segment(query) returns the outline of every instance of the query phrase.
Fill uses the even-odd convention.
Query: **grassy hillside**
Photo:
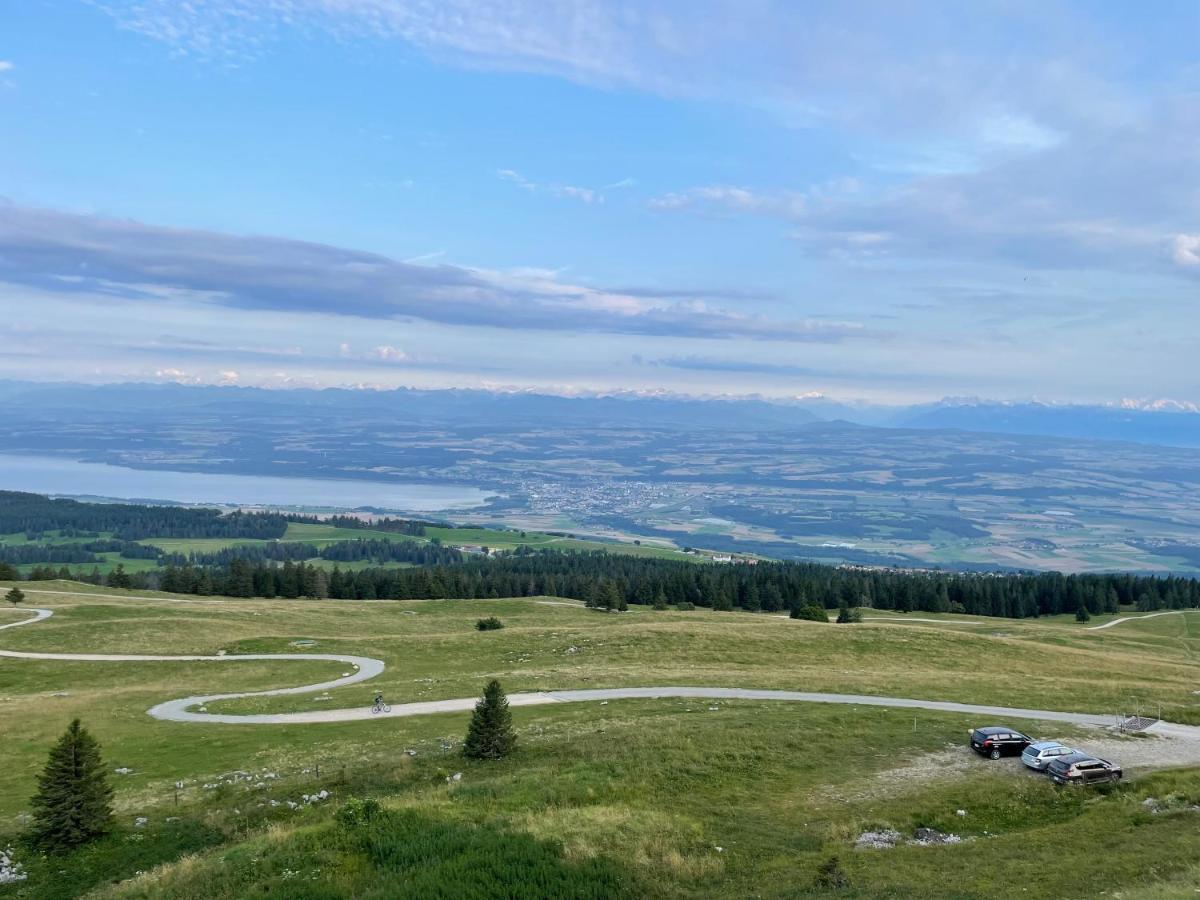
[[[1062,791],[1005,763],[993,765],[962,750],[973,717],[918,711],[741,701],[639,700],[514,709],[522,749],[502,764],[469,764],[457,754],[467,715],[266,728],[162,723],[144,715],[155,702],[194,693],[294,685],[338,676],[340,663],[117,663],[5,660],[0,666],[0,842],[16,831],[46,749],[72,716],[80,715],[102,742],[110,768],[131,767],[133,774],[114,777],[122,832],[68,864],[32,859],[28,896],[75,896],[87,885],[110,897],[239,897],[268,890],[291,897],[480,896],[539,885],[562,896],[785,897],[810,889],[822,864],[835,854],[848,886],[840,896],[1000,897],[1014,877],[1035,896],[1087,896],[1163,883],[1185,885],[1200,862],[1194,839],[1200,776],[1192,772],[1150,774],[1112,791]],[[1200,721],[1193,672],[1200,645],[1200,613],[1175,614],[1088,632],[1072,621],[879,622],[840,626],[741,613],[633,611],[611,616],[553,599],[373,603],[199,599],[109,599],[109,591],[46,583],[26,603],[55,609],[51,620],[0,633],[3,649],[73,652],[197,653],[266,651],[344,651],[381,657],[389,666],[378,682],[393,702],[474,695],[493,674],[510,690],[671,683],[819,689],[1062,709],[1098,709],[1129,695],[1168,706],[1173,720]],[[923,825],[970,838],[956,846],[853,850],[858,833],[888,825],[906,834]],[[227,702],[225,709],[311,709],[369,703],[376,681],[334,691],[329,702],[310,695]],[[369,827],[338,822],[335,809],[356,796],[381,798],[387,815]],[[1063,726],[1017,723],[1040,733],[1085,742],[1090,736]],[[285,804],[322,788],[331,799],[293,811]],[[503,631],[479,633],[472,624],[487,613],[503,619]],[[1168,811],[1152,815],[1141,802],[1174,796]],[[255,778],[205,789],[236,769]],[[151,819],[147,829],[132,829],[136,815]]]

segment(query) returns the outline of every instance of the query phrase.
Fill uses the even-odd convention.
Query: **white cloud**
[[[587,204],[600,203],[604,201],[603,195],[592,189],[568,185],[566,186],[553,186],[549,189],[555,196],[574,199],[577,199]]]
[[[15,66],[11,61],[0,60],[0,73],[8,72],[13,70]]]
[[[1177,234],[1172,243],[1172,258],[1177,265],[1190,268],[1195,267],[1200,267],[1200,234]]]
[[[513,183],[525,190],[531,192],[539,192],[543,191],[557,197],[578,200],[586,204],[603,203],[605,199],[600,191],[589,188],[570,185],[552,184],[545,185],[529,180],[520,173],[510,169],[501,169],[496,172],[500,178]],[[622,186],[619,182],[616,186]]]
[[[814,209],[856,195],[860,186],[856,179],[841,178],[813,186],[803,191],[781,189],[765,191],[734,185],[711,185],[694,187],[652,198],[649,202],[650,208],[662,211],[688,211],[711,215],[715,213],[760,215],[791,219],[797,219]]]
[[[498,176],[502,179],[516,184],[524,189],[532,192],[538,190],[538,185],[530,181],[519,173],[511,169],[501,169],[497,171]]]
[[[373,349],[370,354],[370,357],[377,360],[397,363],[410,361],[410,357],[408,353],[395,347],[387,345],[381,345]]]

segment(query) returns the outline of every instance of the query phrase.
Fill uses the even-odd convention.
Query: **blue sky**
[[[97,381],[156,380],[277,386],[444,386],[802,396],[908,403],[953,395],[1108,403],[1124,398],[1200,400],[1200,7],[1195,4],[918,3],[654,2],[406,2],[402,0],[31,0],[0,11],[0,377]]]

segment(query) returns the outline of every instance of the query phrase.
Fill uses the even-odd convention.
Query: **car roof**
[[[1039,741],[1031,744],[1027,749],[1040,750],[1051,749],[1066,746],[1056,741]]]
[[[1060,757],[1058,761],[1069,765],[1073,765],[1082,762],[1106,762],[1106,761],[1082,752],[1076,752],[1066,756]]]
[[[988,726],[984,727],[978,728],[975,730],[980,733],[986,734],[1009,733],[1019,734],[1022,733],[1015,729],[1003,726]]]

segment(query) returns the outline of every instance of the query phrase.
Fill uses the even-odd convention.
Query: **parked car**
[[[1058,742],[1052,741],[1039,741],[1026,746],[1021,755],[1022,762],[1029,768],[1039,771],[1045,771],[1050,763],[1055,759],[1079,752]]]
[[[1121,767],[1109,761],[1091,756],[1084,753],[1077,752],[1066,756],[1061,756],[1051,761],[1047,767],[1048,774],[1058,784],[1088,784],[1119,781],[1124,774]]]
[[[1032,743],[1031,738],[1015,730],[1001,726],[992,726],[975,729],[971,734],[970,745],[977,752],[992,759],[997,759],[1005,755],[1017,755],[1022,753],[1025,748]]]

